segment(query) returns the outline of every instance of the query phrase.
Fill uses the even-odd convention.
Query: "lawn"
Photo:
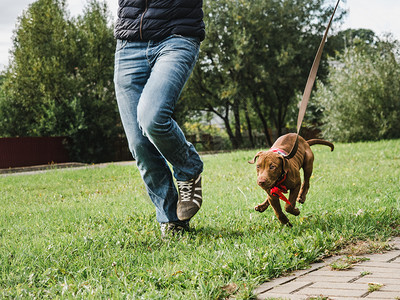
[[[245,151],[203,156],[205,167],[203,178],[204,205],[191,222],[193,230],[179,238],[161,239],[154,211],[135,166],[110,165],[104,168],[95,167],[73,170],[55,170],[33,175],[14,175],[0,178],[0,298],[36,298],[185,299],[222,299],[233,293],[240,299],[252,298],[252,291],[258,284],[291,270],[305,268],[310,264],[356,241],[365,240],[384,242],[391,236],[400,235],[400,139],[369,143],[337,144],[334,153],[324,146],[313,146],[315,161],[311,187],[306,203],[300,206],[301,214],[297,217],[289,215],[293,228],[282,227],[270,208],[264,213],[255,212],[253,207],[265,199],[265,193],[256,185],[255,166],[247,163],[257,151]]]

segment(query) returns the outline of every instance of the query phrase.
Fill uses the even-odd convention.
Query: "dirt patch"
[[[357,241],[356,243],[348,245],[344,248],[338,251],[339,256],[340,255],[352,255],[357,256],[366,254],[379,253],[383,253],[387,251],[393,250],[394,248],[390,243],[390,239],[386,241],[374,241],[370,240],[362,241]]]

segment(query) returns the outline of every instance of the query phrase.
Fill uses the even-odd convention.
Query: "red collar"
[[[287,193],[288,191],[287,187],[283,184],[287,177],[287,173],[284,173],[280,180],[279,178],[277,182],[271,189],[270,192],[272,196],[278,197],[282,200],[286,202],[287,204],[291,205],[291,204],[287,198],[283,195],[283,193]]]
[[[282,175],[277,181],[275,185],[271,188],[270,192],[272,196],[278,197],[282,200],[286,202],[287,204],[291,205],[291,204],[287,198],[283,195],[283,193],[287,193],[288,191],[287,187],[283,184],[287,177],[287,172],[282,171]],[[285,158],[288,154],[284,150],[277,148],[271,148],[270,151],[283,155]]]
[[[281,149],[277,148],[271,148],[270,151],[283,155],[284,157],[288,156],[287,152]]]

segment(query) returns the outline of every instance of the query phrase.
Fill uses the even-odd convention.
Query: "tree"
[[[400,138],[400,69],[397,43],[386,40],[373,45],[366,43],[349,48],[335,59],[331,61],[328,80],[326,84],[318,83],[319,86],[314,98],[323,114],[322,123],[323,135],[329,139],[347,142],[396,138]]]
[[[52,134],[57,135],[62,134],[56,130],[57,116],[51,109],[51,107],[69,105],[64,99],[69,99],[74,93],[74,82],[70,75],[73,68],[70,49],[73,42],[66,33],[70,30],[71,24],[65,20],[66,11],[63,2],[47,0],[40,0],[33,3],[20,19],[15,35],[12,54],[12,61],[5,74],[3,85],[8,103],[3,101],[2,105],[10,105],[10,110],[2,108],[1,113],[6,115],[2,122],[2,136],[29,136],[48,135]],[[65,116],[65,121],[69,122],[68,116]],[[5,128],[9,130],[4,132]]]
[[[329,44],[333,45],[333,49],[337,52],[341,53],[347,48],[354,46],[361,45],[363,44],[372,46],[377,44],[379,42],[379,38],[376,36],[375,32],[369,29],[347,29],[337,33],[337,34],[329,38]],[[332,56],[336,56],[336,53],[328,53]]]
[[[325,47],[325,53],[329,59],[324,62],[328,67],[324,68],[318,73],[319,80],[324,83],[328,76],[329,70],[329,64],[335,63],[335,57],[344,53],[348,49],[353,47],[362,48],[366,50],[379,44],[379,39],[373,31],[368,29],[346,29],[330,36],[329,37],[327,47]],[[303,124],[303,127],[306,127],[320,131],[322,116],[321,106],[317,103],[311,101],[309,102]],[[298,96],[298,103],[303,98],[299,91]],[[297,110],[294,114],[293,118],[297,116]],[[317,89],[314,86],[314,91]]]
[[[289,106],[294,103],[296,92],[304,88],[305,82],[323,31],[332,10],[324,7],[324,0],[302,1],[281,0],[277,1],[253,0],[226,0],[214,1],[208,0],[204,2],[207,39],[202,43],[200,58],[184,95],[188,105],[198,109],[214,113],[224,120],[225,126],[234,148],[242,147],[243,143],[242,131],[244,127],[262,128],[268,144],[272,144],[271,127],[277,128],[279,136],[285,126]]]
[[[76,21],[76,44],[77,48],[74,51],[76,58],[76,66],[74,69],[74,74],[78,84],[78,93],[76,96],[80,105],[80,109],[83,113],[83,118],[79,123],[79,127],[70,135],[74,140],[75,153],[80,160],[89,161],[103,161],[113,159],[113,153],[115,145],[115,140],[122,131],[115,96],[113,79],[114,69],[114,61],[115,41],[113,37],[113,27],[109,25],[109,15],[106,4],[102,4],[95,0],[89,0],[82,16],[78,17]]]
[[[69,19],[64,0],[39,0],[31,4],[19,20],[15,34],[11,62],[4,75],[4,81],[2,85],[3,95],[0,101],[0,136],[70,136],[71,159],[88,162],[103,161],[109,159],[117,132],[118,117],[116,104],[114,99],[113,72],[114,43],[112,29],[108,21],[107,6],[92,0],[88,2],[83,16],[73,19]]]

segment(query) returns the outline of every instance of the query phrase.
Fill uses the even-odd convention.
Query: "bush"
[[[113,36],[113,26],[109,24],[109,15],[106,5],[96,0],[89,0],[83,15],[76,18],[70,18],[63,0],[37,0],[31,4],[18,21],[14,35],[14,46],[12,50],[10,64],[0,79],[0,137],[37,136],[68,136],[70,141],[68,145],[71,159],[75,161],[90,162],[98,162],[114,160],[115,144],[118,134],[122,133],[115,96],[113,81],[113,66],[115,43]]]
[[[324,137],[332,140],[348,142],[396,138],[400,138],[400,68],[396,56],[396,43],[382,42],[374,46],[357,46],[346,50],[335,60],[331,60],[330,70],[327,84],[318,83],[318,89],[314,97],[323,115],[322,120],[323,124],[321,128]]]
[[[209,124],[206,124],[200,121],[196,122],[195,123],[192,119],[191,122],[185,122],[182,127],[189,142],[195,144],[197,150],[200,151],[228,150],[232,149],[232,147],[228,136],[224,130],[217,126]]]

